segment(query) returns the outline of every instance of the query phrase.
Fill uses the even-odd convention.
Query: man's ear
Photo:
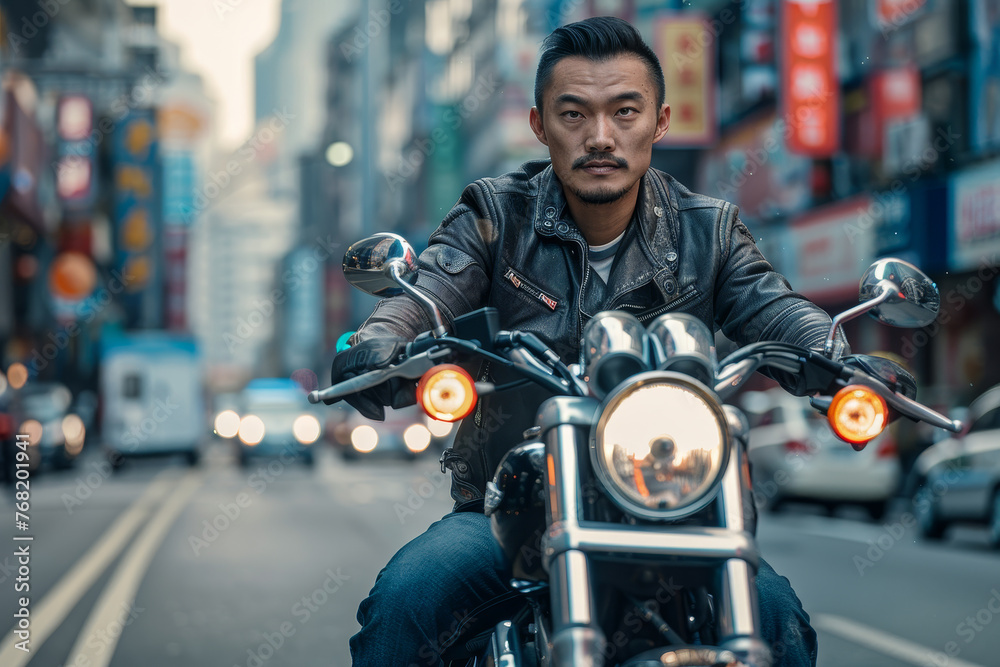
[[[529,115],[529,124],[536,137],[543,145],[548,146],[548,143],[542,121],[541,113],[538,108],[533,106],[530,110]]]
[[[664,104],[658,116],[656,128],[654,136],[654,143],[660,141],[666,134],[669,126],[670,116],[670,108],[669,104]]]

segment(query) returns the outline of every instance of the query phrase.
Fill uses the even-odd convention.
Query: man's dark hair
[[[535,105],[541,113],[543,93],[550,80],[555,65],[565,57],[580,56],[596,61],[604,61],[620,55],[633,55],[644,61],[657,89],[658,108],[665,103],[665,86],[663,74],[658,58],[633,26],[624,20],[614,17],[595,17],[557,28],[542,42],[542,51],[536,75],[534,93]]]

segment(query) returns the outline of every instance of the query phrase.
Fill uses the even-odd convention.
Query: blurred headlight
[[[238,414],[232,410],[226,410],[219,413],[214,420],[214,429],[217,434],[224,438],[234,438],[239,432],[241,423]]]
[[[427,428],[434,437],[443,438],[449,435],[453,428],[453,422],[444,422],[428,417],[427,422]]]
[[[376,448],[378,441],[378,433],[371,425],[362,425],[355,428],[351,434],[351,441],[355,450],[362,453],[367,453],[372,451]]]
[[[723,410],[703,385],[679,374],[663,372],[653,372],[637,376],[635,381],[621,388],[606,400],[594,432],[592,456],[598,476],[612,499],[624,510],[639,517],[654,519],[670,519],[682,517],[704,507],[712,498],[728,461],[730,441]]]
[[[431,432],[422,424],[413,424],[405,430],[403,436],[404,442],[408,450],[414,453],[420,453],[426,450],[430,443],[431,439]]]
[[[311,415],[304,414],[297,417],[293,425],[293,432],[294,436],[298,442],[304,445],[309,445],[315,442],[319,438],[320,432],[320,424],[317,418]]]
[[[263,439],[265,432],[265,426],[262,420],[256,415],[248,415],[241,420],[238,432],[239,438],[243,443],[249,446],[254,446],[260,443]]]
[[[43,427],[39,421],[32,419],[30,419],[23,422],[20,427],[19,433],[25,434],[27,437],[29,445],[38,445],[41,441],[43,431]]]
[[[65,447],[68,454],[75,456],[81,452],[85,441],[85,426],[82,419],[77,414],[69,414],[64,417],[61,426],[65,441]]]

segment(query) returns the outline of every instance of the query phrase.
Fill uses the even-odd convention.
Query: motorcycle
[[[899,415],[958,433],[963,425],[915,401],[916,382],[903,368],[886,359],[862,355],[842,357],[841,323],[867,313],[892,326],[919,327],[934,321],[940,304],[936,285],[916,267],[892,257],[875,262],[860,280],[860,304],[834,317],[822,353],[783,342],[757,342],[717,361],[712,331],[691,315],[665,312],[647,326],[625,311],[600,312],[583,328],[580,362],[568,365],[531,332],[499,330],[495,309],[484,308],[455,319],[450,334],[435,303],[416,287],[416,253],[402,237],[382,233],[355,243],[345,252],[344,274],[354,286],[374,296],[410,295],[426,312],[434,328],[418,336],[397,363],[308,394],[310,402],[334,401],[396,377],[417,380],[417,400],[432,418],[455,422],[471,413],[479,396],[531,382],[554,394],[540,406],[535,426],[504,456],[486,490],[484,510],[513,571],[510,593],[471,614],[442,646],[442,660],[451,665],[555,666],[618,665],[622,667],[738,665],[765,667],[772,663],[772,650],[761,640],[755,580],[760,555],[754,538],[756,517],[746,453],[747,418],[726,402],[756,371],[767,372],[809,399],[840,437],[859,450]],[[519,379],[500,386],[475,379],[458,363],[479,359],[508,369]]]

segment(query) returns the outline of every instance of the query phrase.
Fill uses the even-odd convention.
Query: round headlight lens
[[[304,445],[309,445],[315,442],[319,439],[321,428],[319,421],[315,416],[308,414],[304,414],[297,417],[293,424],[293,434],[297,441]]]
[[[361,453],[367,453],[371,452],[376,448],[379,439],[378,432],[371,426],[367,424],[363,424],[356,427],[351,433],[351,441],[355,450]]]
[[[651,373],[618,391],[607,400],[596,427],[592,452],[597,472],[612,499],[626,511],[644,518],[669,519],[687,515],[705,506],[725,469],[729,453],[729,438],[723,411],[702,386],[680,375],[669,373]]]
[[[404,432],[403,437],[405,445],[409,451],[416,454],[425,451],[429,446],[431,439],[431,433],[425,425],[421,424],[411,424]]]

